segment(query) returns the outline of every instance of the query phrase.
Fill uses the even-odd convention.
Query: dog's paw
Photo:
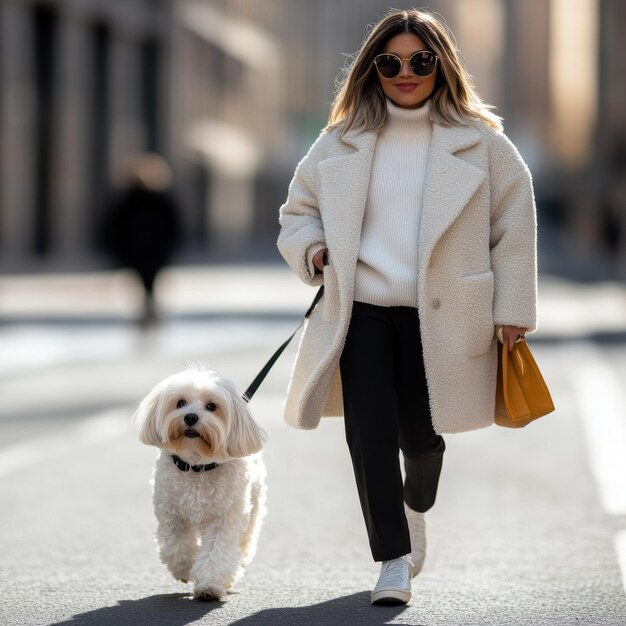
[[[191,577],[188,566],[187,568],[168,568],[171,574],[174,579],[183,583],[188,583],[191,579]]]
[[[201,601],[223,601],[226,596],[226,590],[221,586],[213,584],[203,586],[202,588],[195,588],[193,594],[194,599]]]

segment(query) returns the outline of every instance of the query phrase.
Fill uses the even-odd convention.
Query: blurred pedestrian
[[[409,602],[412,578],[423,566],[426,544],[424,514],[435,502],[445,444],[441,435],[485,427],[494,423],[497,355],[496,327],[502,326],[504,342],[512,349],[513,342],[536,329],[536,213],[530,173],[517,150],[503,133],[500,119],[481,100],[460,61],[451,33],[439,18],[421,10],[392,11],[371,29],[346,74],[331,109],[329,122],[297,168],[280,215],[279,250],[293,270],[308,285],[324,284],[324,296],[305,326],[285,404],[285,420],[298,428],[315,429],[322,415],[345,415],[345,430],[373,558],[383,565],[370,601],[376,604]],[[403,485],[398,451],[402,450],[406,477]]]
[[[140,323],[145,326],[157,320],[154,295],[155,281],[159,272],[169,261],[178,243],[180,229],[177,208],[170,193],[172,175],[169,166],[160,155],[148,153],[132,158],[127,165],[121,191],[113,200],[105,213],[103,228],[104,245],[120,264],[134,271],[138,276],[143,287],[144,303]]]

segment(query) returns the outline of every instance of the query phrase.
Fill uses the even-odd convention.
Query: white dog
[[[208,370],[189,369],[173,375],[156,385],[140,404],[133,418],[138,422],[140,441],[161,448],[155,467],[153,501],[158,522],[156,537],[160,558],[177,580],[194,582],[194,597],[200,600],[223,600],[227,590],[232,588],[254,556],[262,519],[265,514],[265,469],[260,452],[267,435],[254,421],[246,404],[232,382]]]

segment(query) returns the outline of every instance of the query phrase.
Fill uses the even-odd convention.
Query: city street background
[[[625,1],[611,0],[435,0],[428,4],[448,21],[480,93],[504,119],[504,127],[531,169],[538,209],[539,329],[528,341],[552,393],[557,411],[517,432],[496,427],[449,437],[438,500],[428,517],[428,556],[407,607],[371,607],[368,599],[379,569],[371,560],[341,419],[326,419],[316,431],[296,431],[282,422],[281,409],[298,340],[286,350],[250,405],[270,437],[263,454],[268,468],[268,512],[255,562],[226,603],[192,602],[189,586],[174,581],[156,555],[150,481],[156,450],[140,444],[130,419],[139,401],[156,382],[191,363],[203,364],[234,380],[242,390],[299,322],[314,293],[291,274],[275,249],[279,209],[295,166],[325,124],[338,76],[372,24],[390,8],[381,0],[0,0],[0,622],[2,626],[58,624],[241,624],[584,625],[626,625],[626,144]],[[140,280],[113,253],[106,218],[138,180],[149,181],[158,202],[171,208],[177,225],[127,238],[142,255],[165,235],[175,247],[155,284],[154,309],[145,307]]]

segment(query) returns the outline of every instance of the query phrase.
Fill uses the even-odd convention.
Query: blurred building
[[[170,121],[169,102],[170,80],[170,5],[159,0],[132,0],[100,2],[73,0],[34,2],[23,0],[2,0],[0,6],[0,257],[3,267],[20,269],[52,264],[67,264],[78,267],[91,263],[96,255],[97,226],[118,167],[126,156],[148,150],[169,154]]]
[[[293,168],[325,123],[338,73],[361,42],[368,26],[388,10],[388,2],[375,0],[0,0],[0,269],[5,271],[46,267],[95,267],[102,261],[97,239],[101,214],[126,158],[142,151],[161,152],[172,165],[186,233],[185,259],[276,258],[277,209],[285,196]],[[440,0],[429,3],[449,22],[481,94],[505,117],[505,128],[533,170],[545,233],[554,232],[556,248],[574,259],[567,265],[579,273],[619,269],[625,260],[626,155],[624,47],[621,31],[626,24],[626,4],[618,0]],[[409,8],[414,2],[394,3],[395,8]]]

